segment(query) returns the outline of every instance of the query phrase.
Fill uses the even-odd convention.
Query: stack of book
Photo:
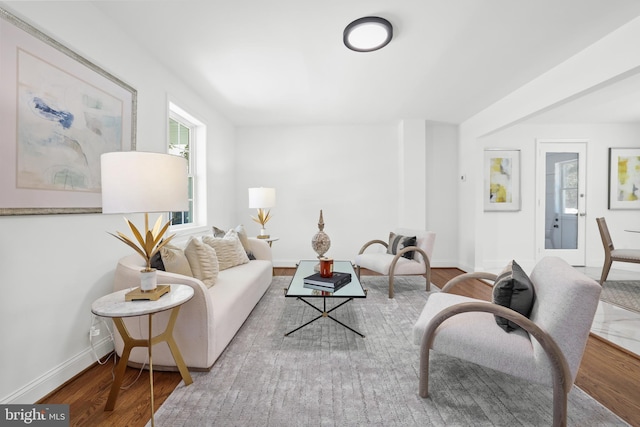
[[[319,272],[304,278],[303,285],[305,288],[309,288],[319,290],[331,292],[335,292],[344,286],[351,282],[351,273],[334,272],[332,277],[322,277]]]

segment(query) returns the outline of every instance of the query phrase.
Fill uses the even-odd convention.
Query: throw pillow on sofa
[[[181,248],[167,244],[160,249],[161,256],[165,271],[173,273],[185,275],[193,278],[193,273],[184,252]]]
[[[226,232],[226,231],[215,226],[212,227],[213,235],[216,238],[222,238],[225,236]]]
[[[151,268],[153,268],[157,270],[166,271],[166,269],[162,260],[161,253],[159,250],[151,259]]]
[[[219,268],[218,258],[214,249],[197,238],[192,237],[185,248],[184,253],[188,261],[194,277],[200,280],[209,288],[214,285],[218,276]]]
[[[220,271],[243,264],[248,263],[249,259],[241,243],[235,230],[230,230],[226,234],[224,238],[217,238],[209,236],[203,236],[202,241],[206,244],[210,245],[215,251],[218,259],[219,267]]]
[[[243,224],[239,224],[235,229],[235,230],[242,245],[250,261],[256,259],[252,252],[251,246],[249,242],[247,234]],[[215,238],[223,238],[229,233],[215,226],[212,227],[213,234]]]
[[[243,225],[241,224],[234,229],[237,233],[239,239],[246,253],[249,260],[254,260],[256,259],[252,252],[252,251],[248,238],[246,231]]]
[[[530,315],[534,303],[535,295],[534,286],[527,275],[515,261],[511,261],[496,279],[493,289],[493,303],[507,307],[527,317]],[[520,326],[502,317],[496,315],[495,318],[498,325],[507,332],[511,332]]]

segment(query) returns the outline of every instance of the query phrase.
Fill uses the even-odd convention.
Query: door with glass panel
[[[547,256],[558,256],[575,266],[585,266],[586,218],[586,141],[569,141],[537,140],[537,162],[536,172],[537,176],[536,195],[536,244],[537,259]]]

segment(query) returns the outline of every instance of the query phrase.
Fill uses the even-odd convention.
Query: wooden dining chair
[[[640,249],[615,249],[604,217],[596,218],[605,253],[605,259],[600,280],[600,284],[603,285],[610,271],[613,261],[636,263],[640,263]]]

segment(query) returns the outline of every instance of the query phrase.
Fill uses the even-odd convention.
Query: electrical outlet
[[[94,326],[92,326],[90,330],[90,337],[94,337],[100,335],[100,329]]]

